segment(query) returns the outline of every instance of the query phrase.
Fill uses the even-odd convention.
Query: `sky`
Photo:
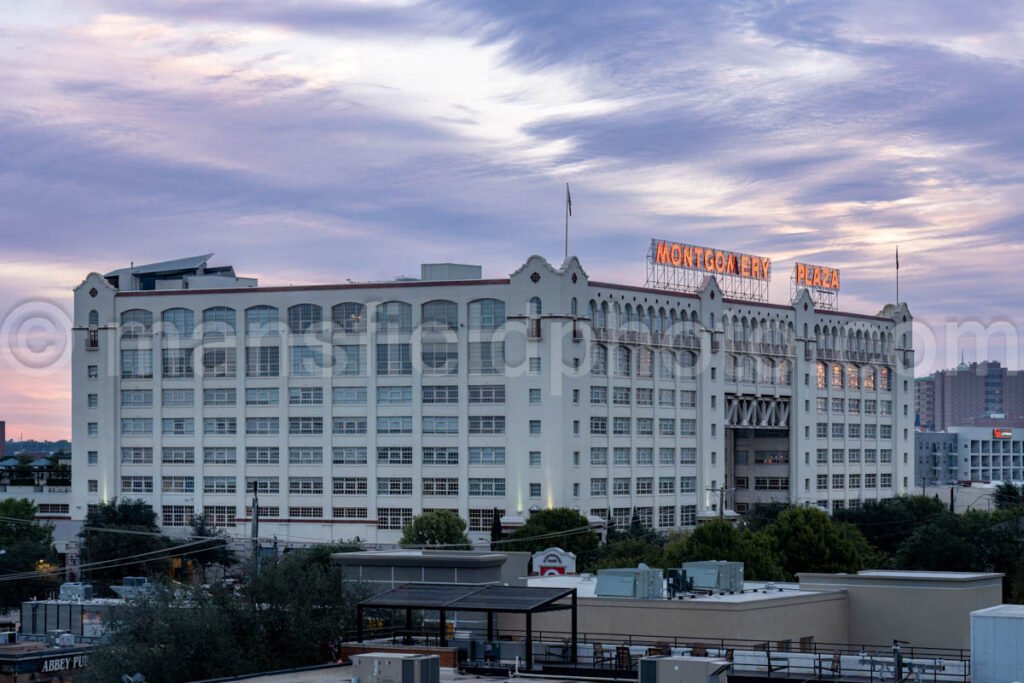
[[[14,437],[61,438],[70,434],[70,370],[62,343],[73,289],[88,273],[205,252],[266,284],[326,283],[416,275],[420,262],[449,261],[483,264],[485,276],[504,277],[534,252],[561,263],[566,181],[573,193],[570,246],[592,278],[643,285],[646,246],[655,237],[772,257],[774,302],[788,299],[788,275],[796,259],[842,269],[841,308],[872,315],[895,297],[895,249],[900,248],[900,295],[917,318],[918,374],[981,357],[1020,367],[1024,243],[1024,4],[1017,2],[874,1],[706,2],[294,0],[255,3],[236,0],[34,0],[0,4],[0,417]],[[18,360],[27,352],[54,361],[28,371]]]

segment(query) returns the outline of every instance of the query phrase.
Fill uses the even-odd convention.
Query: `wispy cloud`
[[[180,2],[38,0],[13,10],[0,34],[0,72],[6,76],[0,106],[0,226],[5,238],[0,316],[30,296],[69,303],[70,287],[88,271],[206,251],[272,283],[382,278],[415,272],[421,260],[481,261],[490,274],[508,273],[530,252],[559,256],[562,182],[572,180],[574,193],[573,249],[596,277],[640,282],[646,238],[656,234],[774,256],[779,300],[789,293],[782,274],[794,259],[825,262],[844,269],[843,303],[871,313],[893,297],[893,251],[901,244],[901,293],[919,317],[940,326],[953,315],[1020,322],[1024,171],[1024,11],[1017,3],[839,2],[758,3],[325,1],[254,4],[237,0],[184,0]],[[7,398],[7,421],[66,434],[66,379],[32,388],[0,363]]]

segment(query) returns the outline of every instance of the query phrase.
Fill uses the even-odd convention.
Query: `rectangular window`
[[[623,387],[617,386],[613,387],[612,396],[612,401],[613,405],[630,405],[630,387]]]
[[[162,359],[162,376],[165,378],[193,378],[194,372],[192,361],[193,349],[162,349],[161,357]]]
[[[411,447],[401,446],[403,447],[377,447],[377,460],[378,464],[391,465],[409,465],[413,463],[413,452]]]
[[[504,342],[469,342],[469,374],[500,374],[505,370],[504,356]]]
[[[204,464],[235,464],[237,459],[236,448],[232,447],[205,447],[203,459]]]
[[[237,372],[237,355],[234,348],[208,348],[203,350],[202,358],[203,372],[203,376],[209,378],[232,378],[236,376]]]
[[[407,343],[394,343],[392,344],[377,344],[376,350],[377,358],[376,366],[378,376],[410,375],[412,371],[411,345]]]
[[[165,435],[190,435],[194,434],[194,418],[180,418],[163,418],[162,423],[162,433]]]
[[[289,348],[290,375],[296,377],[312,377],[323,376],[325,372],[324,354],[320,346],[294,345]]]
[[[323,495],[323,482],[322,478],[316,477],[289,477],[288,481],[289,485],[289,494],[300,495]]]
[[[690,390],[680,390],[680,407],[688,408],[692,408],[696,407],[696,391]]]
[[[505,478],[470,478],[468,484],[470,496],[494,496],[496,497],[505,495]]]
[[[332,518],[339,519],[364,520],[368,518],[368,512],[367,508],[361,507],[332,507]]]
[[[323,515],[323,509],[320,507],[311,507],[301,506],[299,507],[289,507],[288,509],[290,518],[321,518]]]
[[[214,388],[203,390],[203,401],[205,406],[232,406],[236,405],[237,399],[236,389],[232,388]]]
[[[376,431],[379,434],[412,434],[412,416],[377,416]]]
[[[191,506],[172,506],[162,506],[161,522],[163,526],[170,527],[183,527],[191,525],[193,519],[194,511]]]
[[[696,420],[689,418],[680,419],[680,436],[696,436]]]
[[[833,464],[843,464],[845,460],[845,449],[832,449],[831,458]]]
[[[879,449],[879,462],[882,464],[892,464],[892,449]]]
[[[334,387],[332,390],[332,403],[335,405],[354,405],[359,406],[366,405],[367,399],[367,391],[365,387]]]
[[[215,494],[231,494],[236,493],[236,478],[233,476],[204,476],[203,481],[203,489],[204,493]]]
[[[232,506],[204,506],[203,511],[207,523],[214,527],[222,528],[235,526],[236,509]]]
[[[153,493],[153,481],[151,476],[121,476],[121,491],[124,493]]]
[[[659,406],[673,407],[675,404],[675,390],[669,389],[659,389],[658,396],[658,400]]]
[[[537,388],[529,388],[528,393],[528,402],[532,405],[540,405],[542,398],[541,389]]]
[[[870,439],[876,438],[877,434],[877,424],[864,424],[863,429],[864,437]]]
[[[685,476],[680,478],[680,493],[686,494],[688,493],[696,493],[696,477],[692,476]]]
[[[636,465],[653,465],[653,457],[654,449],[650,447],[638,447],[636,450]]]
[[[868,415],[872,415],[876,414],[877,410],[877,400],[873,399],[864,399],[864,414]]]
[[[842,423],[832,423],[831,428],[831,436],[834,438],[843,438],[845,429],[845,425]]]
[[[323,463],[323,451],[322,447],[316,446],[293,447],[289,447],[289,464],[312,465],[318,465]]]
[[[660,506],[658,509],[658,525],[661,527],[674,527],[676,524],[676,510],[675,506]]]
[[[291,387],[288,389],[289,405],[323,405],[323,387]]]
[[[388,530],[403,530],[412,520],[413,515],[411,508],[377,508],[377,528]]]
[[[860,414],[861,410],[861,400],[852,398],[847,401],[847,405],[848,413],[854,415]]]
[[[98,365],[87,365],[87,379],[98,379]],[[149,367],[152,368],[151,357]],[[124,357],[124,351],[122,351],[122,360]],[[150,378],[152,375],[151,368],[149,376]]]
[[[377,392],[377,401],[378,405],[411,405],[412,401],[412,386],[392,386],[390,387],[378,387]]]
[[[789,489],[789,477],[755,477],[755,490],[776,490],[780,491]]]
[[[332,493],[335,495],[366,495],[368,491],[367,480],[365,477],[334,477],[332,483]]]
[[[828,474],[818,474],[816,478],[816,486],[817,490],[828,490]]]
[[[323,417],[289,417],[289,434],[296,435],[316,435],[323,434]]]
[[[279,390],[276,388],[246,388],[246,405],[257,406],[276,406],[279,402]]]
[[[87,425],[87,435],[91,437],[98,436],[98,422],[88,422]],[[122,419],[122,434],[139,433],[135,432],[125,431],[125,426],[126,420]],[[128,420],[127,422],[130,424],[135,424],[135,422]]]
[[[469,509],[468,514],[468,529],[471,531],[489,531],[492,527],[494,516],[496,513],[499,518],[505,514],[505,510],[498,510],[491,508],[483,509]]]
[[[279,434],[279,419],[276,417],[250,417],[246,419],[246,433],[250,435],[275,435]]]
[[[469,434],[487,435],[494,434],[505,434],[505,416],[499,415],[481,415],[477,416],[471,415],[469,418]]]
[[[607,479],[601,478],[592,478],[590,481],[590,496],[607,496]]]
[[[349,416],[350,417],[334,417],[332,421],[332,432],[336,435],[365,435],[367,432],[367,421],[366,417]]]
[[[422,434],[458,434],[458,416],[422,416]]]
[[[153,449],[150,447],[121,447],[121,464],[153,464]]]
[[[278,464],[280,459],[279,451],[279,447],[246,447],[246,464]]]
[[[683,526],[694,526],[696,523],[696,505],[682,505],[680,508],[680,524]]]
[[[607,387],[601,386],[590,386],[590,403],[593,405],[603,405],[607,404]]]
[[[532,435],[540,435],[542,426],[541,420],[529,420],[528,426],[529,434]]]
[[[817,448],[816,451],[816,460],[817,464],[828,464],[828,448]]]
[[[637,435],[642,436],[652,436],[654,431],[654,418],[640,417],[636,419],[637,427]]]
[[[832,489],[845,489],[845,474],[832,474]]]
[[[280,349],[275,346],[254,346],[246,348],[246,377],[277,377],[280,373]]]
[[[209,417],[204,419],[203,433],[207,435],[233,435],[237,433],[237,419],[233,417]]]
[[[591,465],[607,465],[608,461],[608,449],[604,447],[592,447],[590,453],[590,459]]]
[[[194,484],[194,477],[190,476],[164,476],[162,479],[162,493],[183,494],[194,493],[195,489]]]
[[[627,447],[617,447],[613,449],[613,464],[618,465],[627,466],[631,464],[631,449]]]
[[[422,483],[422,496],[459,496],[459,478],[423,478]]]
[[[87,451],[87,463],[90,465],[98,465],[98,451]]]
[[[398,477],[383,477],[377,479],[377,494],[388,496],[411,496],[413,493],[413,487],[412,478]]]
[[[421,342],[422,375],[453,375],[458,374],[458,342],[427,342]]]
[[[852,489],[857,489],[861,488],[861,474],[850,474],[848,478],[848,487]]]
[[[504,404],[506,399],[506,389],[504,385],[469,385],[469,404]]]
[[[649,406],[653,405],[653,389],[645,388],[637,388],[635,392],[635,403],[639,406]]]
[[[366,357],[366,346],[358,344],[350,344],[346,345],[337,345],[333,347],[333,375],[338,376],[365,376],[367,368]]]
[[[607,418],[603,417],[592,416],[590,419],[590,433],[593,435],[606,435],[608,431],[607,428]]]
[[[164,447],[161,451],[161,462],[165,464],[193,464],[195,461],[194,447]]]
[[[537,467],[541,466],[542,462],[542,455],[540,451],[529,451],[528,458],[529,466],[533,467]]]
[[[368,463],[367,449],[364,447],[334,447],[332,453],[332,463],[344,465],[364,465]]]
[[[658,482],[658,494],[675,494],[675,481],[674,477],[659,477]]]
[[[696,448],[690,447],[684,447],[680,449],[680,464],[696,464]]]
[[[675,462],[675,449],[670,447],[659,448],[659,464],[664,465],[673,465]]]
[[[422,388],[422,403],[427,404],[453,404],[458,403],[459,397],[458,385],[424,385]],[[501,387],[502,391],[505,387]]]
[[[469,465],[504,465],[506,460],[504,447],[471,447],[469,450]]]
[[[831,412],[835,414],[842,414],[844,411],[844,398],[831,398]]]
[[[457,465],[459,461],[459,452],[457,447],[426,447],[422,448],[423,465]]]
[[[147,408],[152,406],[153,402],[153,392],[149,389],[143,390],[121,390],[121,406],[124,408]]]
[[[162,389],[161,400],[164,407],[193,407],[194,403],[194,389]]]
[[[675,436],[675,420],[672,418],[658,418],[658,432],[660,436]]]
[[[541,357],[529,357],[528,362],[528,374],[532,375],[536,375],[541,373]]]
[[[148,349],[121,350],[121,373],[122,379],[151,379],[153,375],[153,363],[152,350]],[[97,366],[89,366],[89,379],[95,379],[98,375]]]

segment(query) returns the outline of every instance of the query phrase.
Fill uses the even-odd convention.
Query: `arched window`
[[[279,312],[276,307],[261,305],[246,309],[246,326],[245,331],[247,336],[267,336],[278,334],[279,317]]]
[[[292,334],[300,334],[313,333],[318,331],[322,323],[322,310],[320,306],[307,303],[291,306],[288,310],[288,326]]]
[[[878,387],[880,391],[891,391],[891,370],[886,367],[879,368],[879,385]]]
[[[195,320],[194,313],[191,309],[181,308],[171,308],[162,312],[162,333],[164,337],[171,337],[186,338],[192,336],[195,326]]]
[[[397,333],[410,333],[412,329],[412,318],[411,305],[404,302],[391,301],[378,304],[376,310],[376,325],[378,334]]]
[[[424,328],[435,330],[449,330],[456,331],[458,327],[458,306],[455,302],[447,300],[434,300],[422,304],[421,321]]]
[[[867,390],[874,390],[877,388],[876,377],[876,369],[872,366],[867,366],[863,368],[863,373],[862,377],[863,381],[863,388]]]
[[[236,313],[233,308],[223,307],[212,307],[203,310],[203,334],[204,338],[222,338],[236,335]]]
[[[818,389],[827,389],[827,374],[828,376],[827,365],[823,362],[818,362],[816,366],[816,385]]]
[[[632,376],[632,358],[631,351],[628,347],[622,346],[617,346],[615,350],[615,370],[617,376]]]
[[[469,307],[469,329],[475,330],[494,331],[505,323],[506,318],[504,302],[496,299],[481,299],[470,302]]]
[[[675,375],[675,365],[676,361],[675,356],[672,351],[666,350],[659,351],[659,378],[669,380],[674,379]]]
[[[725,381],[737,381],[738,365],[736,356],[732,354],[727,354],[725,358]]]
[[[776,364],[773,358],[767,357],[761,357],[761,367],[759,377],[761,382],[767,384],[774,384],[776,381]]]
[[[791,386],[792,382],[792,363],[788,359],[784,359],[779,362],[777,370],[778,378],[778,383],[783,386]]]
[[[576,297],[572,297],[570,304],[570,315],[574,316],[578,315],[578,302]]]
[[[363,303],[349,302],[345,302],[332,307],[332,323],[336,331],[347,333],[364,333],[366,329],[365,307]]]
[[[847,379],[846,384],[849,389],[860,389],[860,369],[854,365],[849,365],[847,368]]]
[[[637,352],[637,364],[638,368],[637,373],[639,377],[649,378],[653,376],[654,354],[652,349],[645,347],[640,347]]]
[[[591,369],[592,374],[602,376],[607,375],[608,367],[608,348],[600,344],[593,344],[591,350],[592,358]]]
[[[685,379],[691,379],[695,377],[697,362],[697,357],[694,352],[687,350],[678,351],[677,360],[679,372],[678,373],[679,377]]]
[[[831,386],[834,388],[843,388],[844,384],[844,377],[843,366],[836,364],[834,364],[831,369]]]
[[[741,363],[741,373],[740,382],[756,383],[757,379],[756,363],[753,357],[749,356],[743,356]]]
[[[534,316],[538,316],[542,314],[542,303],[539,297],[533,296],[535,297],[531,297],[528,303],[528,314]]]

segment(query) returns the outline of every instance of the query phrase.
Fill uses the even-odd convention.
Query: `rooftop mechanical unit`
[[[659,599],[663,597],[663,587],[662,570],[655,568],[651,568],[642,563],[636,568],[625,568],[603,569],[598,571],[596,595],[600,597],[622,597],[644,599]]]
[[[59,595],[61,601],[72,602],[78,602],[91,600],[93,596],[93,588],[90,584],[86,584],[81,582],[66,582],[61,585]]]
[[[684,562],[683,569],[687,581],[692,581],[692,588],[696,590],[704,590],[714,592],[722,592],[735,593],[742,592],[744,580],[744,567],[743,562],[715,561]]]
[[[389,653],[370,653],[351,656],[353,664],[352,683],[440,683],[440,659],[438,655],[425,655],[387,652]]]
[[[639,683],[726,683],[731,663],[724,659],[704,657],[678,657],[659,656],[642,658],[639,664]]]

